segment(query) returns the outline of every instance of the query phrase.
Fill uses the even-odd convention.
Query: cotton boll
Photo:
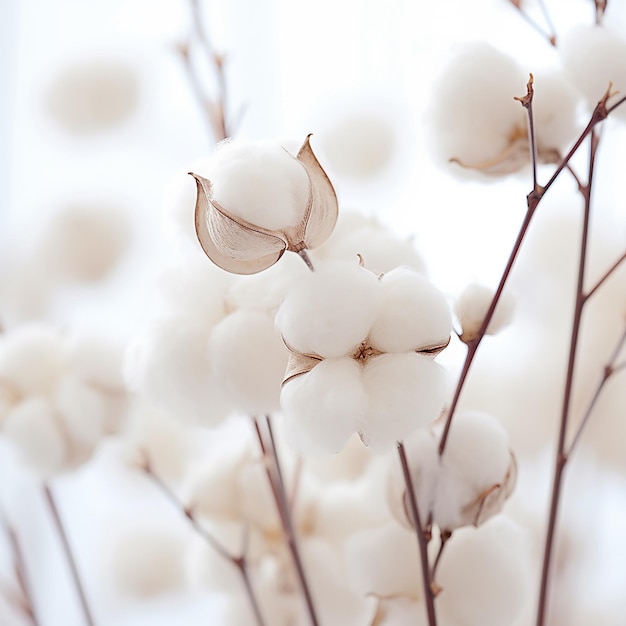
[[[207,177],[213,185],[213,199],[228,212],[251,223],[269,230],[281,230],[290,226],[295,226],[301,221],[303,209],[309,203],[310,185],[307,173],[303,166],[280,145],[268,143],[222,142],[213,155]]]
[[[133,341],[128,350],[125,369],[130,386],[143,394],[156,406],[170,413],[178,419],[205,424],[214,425],[226,417],[230,409],[223,391],[215,379],[209,362],[207,329],[195,320],[179,316],[157,320]]]
[[[451,329],[451,314],[444,295],[422,275],[405,269],[395,269],[382,278],[383,297],[380,311],[370,331],[369,339],[372,346],[386,353],[404,352],[446,345],[449,340]]]
[[[479,529],[467,528],[456,531],[449,542],[437,573],[437,583],[444,589],[437,598],[437,608],[442,619],[459,626],[506,626],[513,623],[526,602],[530,588],[530,566],[527,539],[522,529],[507,519],[501,516],[490,521]]]
[[[481,170],[485,173],[507,173],[516,170],[528,161],[528,151],[524,142],[517,151],[516,144],[518,138],[526,140],[526,121],[523,109],[513,98],[524,94],[528,77],[517,65],[513,59],[485,43],[473,43],[460,49],[440,77],[433,91],[429,127],[431,131],[431,146],[437,157],[446,164],[455,159],[466,167]]]
[[[478,337],[479,331],[494,297],[494,292],[487,287],[474,283],[464,289],[455,302],[454,309],[461,325],[463,341],[471,341]],[[504,293],[500,299],[493,316],[487,328],[486,333],[492,335],[496,334],[511,322],[514,310],[514,299],[509,293]]]
[[[310,454],[338,453],[367,413],[368,401],[366,390],[361,379],[361,368],[354,360],[347,358],[342,359],[327,359],[319,363],[308,373],[292,379],[283,386],[281,393],[281,405],[284,413],[287,435],[291,445],[298,452]]]
[[[447,391],[444,371],[428,358],[414,353],[408,354],[383,354],[368,361],[363,370],[363,384],[369,399],[366,419],[359,425],[364,443],[376,451],[382,452],[402,439],[415,429],[428,424],[438,417],[444,405]]]
[[[568,33],[562,38],[560,48],[563,64],[572,81],[585,97],[588,107],[592,110],[605,94],[612,82],[612,92],[623,93],[626,89],[626,41],[615,34],[599,26],[579,26]],[[626,109],[622,106],[616,109],[612,115],[622,119],[626,119]]]
[[[79,136],[88,135],[115,127],[129,117],[136,107],[139,95],[139,80],[135,69],[127,63],[111,58],[84,60],[66,67],[54,78],[45,95],[45,103],[48,111],[55,121],[69,133]]]
[[[33,397],[22,402],[8,413],[4,421],[2,431],[18,448],[25,463],[44,475],[49,475],[63,470],[67,461],[68,449],[64,434],[59,427],[58,421],[53,412],[53,408],[48,401],[40,397]]]
[[[383,526],[354,533],[345,543],[344,556],[350,582],[356,592],[363,594],[375,594],[379,596],[389,596],[404,594],[413,597],[421,595],[421,571],[419,561],[419,556],[414,533],[403,528],[393,521]]]
[[[40,244],[40,258],[64,278],[77,281],[94,282],[104,279],[113,269],[127,249],[130,241],[130,231],[128,220],[122,211],[115,207],[91,204],[66,206],[55,214],[47,229],[43,234]]]
[[[353,352],[366,337],[378,313],[381,293],[379,281],[374,274],[354,264],[328,263],[318,268],[292,290],[278,311],[276,323],[288,345],[304,354],[316,354],[326,357],[339,357]]]
[[[441,528],[452,529],[460,525],[471,524],[478,525],[501,509],[513,486],[510,481],[516,478],[508,473],[513,470],[508,434],[495,418],[487,414],[475,412],[457,414],[450,431],[442,459],[443,465],[440,477],[434,513],[434,520]]]
[[[251,415],[266,414],[280,410],[280,390],[288,359],[288,353],[279,334],[275,329],[273,319],[263,313],[245,310],[239,310],[227,317],[214,327],[210,339],[210,361],[218,381],[222,384],[233,406],[242,412]]]
[[[20,393],[26,395],[46,395],[53,391],[60,377],[65,366],[63,350],[63,342],[59,333],[53,329],[42,324],[28,324],[0,336],[0,378],[4,379]]]
[[[125,384],[122,372],[124,353],[122,347],[113,341],[99,337],[75,334],[66,338],[64,349],[68,370],[102,390],[123,393],[125,389]]]
[[[178,590],[182,587],[185,579],[184,562],[184,540],[169,529],[148,524],[135,529],[126,530],[124,534],[118,537],[116,543],[107,546],[110,573],[117,587],[128,595],[143,599]]]
[[[401,597],[385,598],[380,600],[378,612],[378,621],[374,622],[377,626],[406,626],[410,624],[412,626],[427,626],[428,622],[425,604],[423,600],[418,601],[400,596]]]
[[[70,439],[75,440],[92,449],[106,432],[107,428],[107,416],[106,406],[100,393],[84,381],[74,376],[65,376],[60,383],[56,391],[54,405]]]
[[[186,256],[176,263],[165,268],[157,278],[156,289],[160,307],[163,311],[183,314],[197,319],[201,323],[208,328],[223,318],[226,313],[225,295],[232,282],[232,275],[218,268],[199,253]]]

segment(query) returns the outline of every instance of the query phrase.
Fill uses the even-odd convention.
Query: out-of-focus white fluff
[[[626,89],[626,40],[618,36],[614,33],[600,26],[578,26],[562,37],[559,48],[564,66],[573,83],[582,93],[586,100],[588,108],[592,110],[605,94],[611,82],[613,92],[625,93]],[[626,107],[620,106],[611,115],[617,117],[622,120],[626,119]]]
[[[381,282],[383,295],[380,311],[370,331],[369,338],[372,346],[386,353],[406,352],[422,348],[443,345],[448,341],[451,330],[451,314],[444,295],[422,275],[407,269],[395,269],[384,275]]]
[[[309,373],[295,378],[283,386],[281,397],[281,405],[284,412],[287,435],[291,445],[296,451],[311,454],[326,454],[339,451],[362,421],[368,409],[368,397],[361,378],[361,369],[357,362],[349,358],[325,359],[314,367]]]
[[[445,164],[454,158],[467,165],[474,165],[494,158],[508,146],[512,134],[519,127],[526,129],[525,113],[520,104],[513,100],[514,96],[523,96],[528,78],[511,58],[486,43],[472,43],[461,48],[441,75],[433,90],[430,121],[432,149],[438,158]]]
[[[167,528],[149,524],[145,524],[140,527],[132,529],[125,529],[124,534],[120,534],[112,546],[107,545],[108,554],[107,558],[111,578],[118,589],[127,594],[139,598],[147,598],[178,590],[182,587],[185,581],[184,556],[185,543],[178,534]]]
[[[116,265],[127,250],[130,240],[130,227],[126,216],[118,207],[92,205],[73,205],[65,207],[56,213],[42,236],[39,246],[39,257],[44,264],[54,269],[61,278],[84,281],[97,281],[106,277]]]
[[[42,324],[35,323],[18,327],[10,332],[0,335],[0,377],[8,381],[20,393],[26,395],[43,395],[50,394],[54,389],[63,373],[65,365],[63,342],[60,334],[53,329]]]
[[[139,96],[139,81],[136,69],[129,64],[120,60],[111,58],[80,59],[80,61],[63,68],[50,84],[45,95],[45,105],[50,114],[65,131],[78,136],[87,135],[113,128],[127,119],[136,108]]]
[[[413,597],[421,595],[421,571],[419,565],[419,557],[414,534],[392,521],[378,528],[365,530],[355,533],[345,542],[344,557],[350,581],[356,591],[363,594],[375,594],[381,596],[390,596],[398,594],[405,594]]]
[[[210,338],[210,361],[218,382],[222,385],[232,404],[237,410],[250,415],[256,415],[272,413],[280,410],[280,389],[288,359],[288,353],[271,317],[261,312],[241,309],[228,316],[213,328]]]
[[[513,623],[526,602],[531,583],[530,572],[529,548],[526,535],[521,528],[503,516],[498,516],[479,528],[464,528],[455,532],[447,547],[437,573],[437,582],[443,589],[437,600],[438,611],[444,621],[464,626],[507,626]]]
[[[416,428],[427,425],[439,416],[446,398],[447,387],[444,372],[439,366],[428,358],[414,353],[404,354],[384,354],[369,360],[363,369],[363,384],[368,396],[368,409],[366,419],[359,426],[365,443],[375,451],[383,451],[401,440]]]
[[[455,301],[454,309],[461,325],[464,340],[470,340],[476,338],[490,306],[494,296],[493,289],[474,283],[467,286]],[[514,301],[511,294],[504,292],[501,297],[485,334],[494,335],[508,325],[513,317],[514,309]]]
[[[44,476],[48,476],[64,469],[68,453],[66,439],[60,427],[58,419],[54,414],[54,409],[48,401],[41,397],[32,397],[27,399],[8,412],[4,420],[2,433],[15,443],[24,462],[35,469]]]
[[[278,230],[298,225],[305,215],[310,192],[310,183],[304,166],[279,145],[274,143],[251,143],[239,142],[222,142],[215,151],[213,155],[205,177],[209,179],[213,186],[213,199],[227,211],[251,223],[270,230]]]
[[[356,264],[336,262],[322,265],[309,275],[289,293],[278,312],[276,322],[287,344],[305,354],[311,353],[326,357],[340,357],[354,351],[366,337],[378,314],[381,294],[381,289],[377,276]]]
[[[209,359],[209,329],[196,319],[182,316],[173,316],[155,320],[142,334],[134,339],[128,350],[125,367],[126,378],[132,388],[140,392],[157,407],[180,419],[206,424],[216,424],[224,418],[230,410],[224,391],[216,381]]]
[[[124,353],[122,347],[111,340],[96,336],[75,333],[67,337],[64,343],[64,351],[68,369],[78,375],[84,380],[95,385],[105,391],[115,391],[124,389],[125,385],[122,370]]]

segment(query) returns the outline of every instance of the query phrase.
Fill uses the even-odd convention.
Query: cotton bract
[[[443,373],[430,357],[448,343],[451,324],[450,314],[443,295],[420,274],[402,269],[392,271],[380,278],[355,264],[328,263],[300,283],[287,297],[277,314],[277,324],[291,353],[281,395],[287,430],[293,444],[301,451],[314,453],[339,452],[353,432],[358,432],[363,442],[378,451],[400,440],[415,428],[436,419],[442,407],[447,392]]]
[[[268,268],[278,261],[286,250],[297,252],[318,246],[326,240],[333,230],[337,217],[338,206],[333,186],[313,153],[307,138],[295,158],[279,145],[232,143],[228,142],[221,145],[214,154],[208,178],[194,174],[197,185],[197,197],[195,213],[196,234],[205,254],[217,265],[228,271],[238,274],[252,274]]]

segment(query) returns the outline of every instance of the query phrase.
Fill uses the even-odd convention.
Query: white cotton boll
[[[452,325],[450,309],[443,294],[421,274],[402,268],[384,275],[381,282],[383,294],[382,303],[379,313],[370,331],[369,339],[372,346],[386,353],[404,352],[445,345],[449,340]]]
[[[21,393],[25,395],[44,395],[52,393],[65,367],[62,337],[57,331],[42,324],[34,323],[18,327],[10,332],[0,335],[0,377],[5,379]]]
[[[127,119],[136,108],[139,96],[139,78],[135,69],[127,63],[111,58],[80,60],[62,69],[49,86],[45,95],[45,103],[48,111],[58,124],[71,134],[79,136],[87,135],[113,128]]]
[[[113,341],[99,337],[75,334],[67,338],[65,345],[65,357],[67,361],[68,370],[104,391],[124,393],[125,385],[122,371],[124,352],[122,346]]]
[[[65,279],[91,282],[102,280],[111,272],[128,248],[130,241],[130,229],[127,216],[117,207],[92,204],[66,206],[57,212],[43,234],[40,244],[40,258]]]
[[[431,131],[431,145],[438,158],[446,164],[452,159],[456,159],[465,165],[481,168],[481,164],[496,160],[511,145],[512,137],[519,131],[526,134],[526,121],[523,109],[513,98],[524,94],[528,76],[517,65],[513,59],[487,44],[473,43],[460,48],[440,77],[433,91],[429,127]]]
[[[296,226],[304,216],[310,193],[310,185],[308,175],[302,164],[279,145],[271,143],[266,144],[238,142],[233,141],[220,144],[212,156],[210,167],[206,173],[213,186],[213,198],[222,208],[252,224],[271,230],[280,230],[290,226]]]
[[[194,319],[177,316],[156,321],[130,344],[127,354],[125,372],[130,386],[141,393],[155,405],[180,420],[212,425],[218,424],[231,411],[222,388],[216,382],[209,360],[208,330]]]
[[[183,314],[194,317],[207,328],[218,322],[226,314],[225,295],[233,280],[232,275],[222,270],[209,261],[204,255],[194,254],[185,257],[176,263],[164,269],[157,278],[156,287],[160,308],[165,311]]]
[[[394,522],[390,522],[378,528],[365,530],[355,533],[346,541],[343,553],[350,582],[356,592],[363,594],[374,594],[382,596],[390,596],[398,594],[406,594],[410,596],[421,596],[421,573],[417,543],[414,532],[405,529]]]
[[[367,336],[378,313],[381,293],[379,281],[375,275],[354,263],[350,264],[337,262],[323,264],[299,283],[285,299],[276,316],[276,323],[288,345],[305,354],[316,354],[326,357],[339,357],[353,352]]]
[[[398,597],[382,599],[379,611],[380,619],[374,623],[378,626],[428,626],[428,620],[424,600],[416,601],[410,598]],[[440,619],[437,623],[441,623]]]
[[[358,434],[354,433],[348,440],[344,448],[337,454],[331,457],[307,460],[307,470],[324,484],[334,484],[339,481],[352,481],[363,475],[370,463],[374,457],[373,453],[363,445]]]
[[[7,414],[3,424],[2,432],[16,445],[25,463],[44,475],[49,475],[63,470],[67,461],[68,450],[64,435],[59,427],[51,405],[46,399],[35,397],[26,400],[18,405]]]
[[[541,156],[550,150],[556,150],[560,153],[572,144],[579,133],[577,110],[579,99],[577,92],[561,73],[553,72],[545,75],[537,74],[534,78],[533,112],[536,137],[541,160],[545,161]]]
[[[251,415],[267,414],[280,411],[280,390],[288,359],[288,353],[271,317],[263,313],[246,310],[240,310],[228,316],[215,326],[210,337],[210,360],[217,379],[222,385],[232,404],[238,411]]]
[[[327,359],[319,363],[308,373],[292,379],[283,386],[281,394],[281,405],[283,410],[288,440],[295,451],[307,454],[320,454],[335,453],[341,450],[352,433],[356,431],[368,409],[368,397],[361,378],[361,367],[351,358]]]
[[[63,378],[60,382],[55,395],[54,405],[70,439],[78,441],[82,445],[92,449],[107,431],[107,408],[101,393],[79,378],[70,375]]]
[[[529,548],[526,536],[522,529],[504,517],[500,516],[491,520],[479,529],[469,528],[457,530],[447,546],[437,574],[437,581],[443,590],[437,598],[437,609],[443,620],[459,626],[508,626],[512,624],[524,606],[531,586]]]
[[[113,545],[107,545],[110,574],[116,586],[123,592],[131,596],[144,599],[179,590],[183,585],[185,579],[184,562],[185,543],[178,534],[167,528],[150,525],[142,525],[141,527],[128,530],[118,537]]]
[[[485,286],[474,283],[467,286],[455,301],[454,307],[455,313],[461,325],[463,340],[470,341],[476,338],[490,306],[494,296],[494,291]],[[514,300],[511,294],[505,292],[501,296],[493,316],[487,328],[486,334],[493,335],[498,333],[512,321],[514,310]]]
[[[413,353],[407,354],[384,354],[369,360],[363,370],[363,385],[367,392],[369,401],[366,419],[359,425],[364,443],[376,451],[383,452],[405,437],[415,429],[428,424],[437,418],[440,414],[446,398],[447,389],[444,371],[429,358]]]
[[[599,26],[579,26],[568,33],[562,38],[559,48],[564,66],[572,81],[585,97],[588,107],[592,110],[605,94],[611,82],[613,92],[626,92],[626,40]],[[616,109],[612,115],[622,119],[626,119],[626,108],[622,106]]]

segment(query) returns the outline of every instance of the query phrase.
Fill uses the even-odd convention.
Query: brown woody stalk
[[[426,531],[423,525],[416,496],[406,453],[403,442],[399,442],[397,447],[406,487],[409,498],[409,503],[410,511],[417,538],[419,552],[426,611],[428,622],[428,626],[437,626],[437,622],[434,601],[435,596],[431,578],[431,571],[428,556],[428,545],[430,538],[430,530]]]
[[[298,545],[297,538],[292,518],[290,504],[285,485],[282,479],[282,473],[279,456],[275,444],[270,416],[265,416],[265,428],[269,436],[264,435],[258,420],[254,419],[254,428],[265,462],[266,473],[276,506],[287,545],[292,558],[295,571],[304,599],[312,626],[320,626],[306,575],[304,569]]]
[[[162,479],[153,471],[148,459],[145,460],[141,468],[166,497],[187,519],[193,528],[211,547],[221,557],[235,566],[240,574],[257,626],[266,626],[259,604],[250,579],[247,558],[247,543],[248,531],[245,532],[241,556],[234,555],[228,550],[199,523],[192,509],[185,507]]]
[[[48,505],[55,526],[62,544],[63,551],[70,570],[71,577],[73,581],[85,622],[89,626],[94,626],[94,622],[79,571],[72,551],[66,531],[62,522],[58,508],[50,485],[44,483],[44,495]]]

